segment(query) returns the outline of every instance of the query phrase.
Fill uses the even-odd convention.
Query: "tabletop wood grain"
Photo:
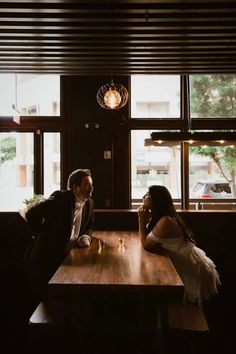
[[[112,291],[116,290],[129,291],[147,291],[160,294],[167,294],[175,296],[182,296],[183,290],[183,284],[169,258],[163,254],[152,253],[144,250],[141,244],[137,231],[96,231],[91,246],[87,248],[78,248],[72,249],[62,264],[49,282],[49,292],[61,293],[66,292],[71,292],[75,293],[82,290],[99,290]]]

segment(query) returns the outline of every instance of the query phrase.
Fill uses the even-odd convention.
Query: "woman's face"
[[[152,201],[151,197],[149,193],[146,193],[143,197],[143,205],[145,209],[151,209],[152,205]]]

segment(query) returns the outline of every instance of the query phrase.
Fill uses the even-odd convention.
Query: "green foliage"
[[[26,206],[37,204],[37,203],[42,201],[43,199],[44,201],[44,197],[41,195],[33,194],[33,196],[31,198],[27,199],[26,199],[22,202],[27,205]]]
[[[9,160],[13,160],[16,156],[16,139],[13,137],[4,137],[6,138],[2,138],[0,142],[0,162],[2,163]]]
[[[19,210],[20,215],[27,221],[26,216],[26,212],[27,214],[28,210],[37,205],[45,200],[44,196],[42,195],[33,194],[32,198],[26,199],[22,202],[27,205],[25,206],[27,207],[23,207],[25,208]],[[42,225],[43,224],[45,220],[43,217],[42,221]]]
[[[232,74],[210,74],[208,75],[194,75],[190,76],[191,97],[190,100],[191,118],[236,118],[236,75]],[[197,154],[210,157],[218,167],[221,173],[222,177],[231,183],[234,197],[236,194],[235,178],[236,172],[236,148],[229,146],[217,146],[219,147],[209,146],[205,148],[201,147],[191,147],[191,151]]]
[[[236,117],[236,76],[227,74],[215,74],[213,75],[194,75],[190,76],[191,98],[190,108],[191,110],[191,117],[204,118],[218,117],[227,118]]]
[[[232,172],[236,170],[236,149],[235,147],[225,146],[209,146],[207,147],[191,147],[190,150],[193,153],[204,156],[208,156],[209,157],[216,163],[220,170],[223,177],[229,182],[235,183],[231,180],[232,178]]]

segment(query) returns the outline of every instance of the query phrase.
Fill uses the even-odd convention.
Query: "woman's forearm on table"
[[[147,234],[145,223],[143,219],[141,218],[139,218],[139,233],[141,242],[144,248],[146,248],[147,244],[146,240]]]

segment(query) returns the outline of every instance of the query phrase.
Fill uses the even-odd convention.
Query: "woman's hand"
[[[137,208],[138,217],[143,220],[147,222],[148,222],[148,221],[150,217],[150,211],[147,209],[145,209],[143,203],[141,206]]]

